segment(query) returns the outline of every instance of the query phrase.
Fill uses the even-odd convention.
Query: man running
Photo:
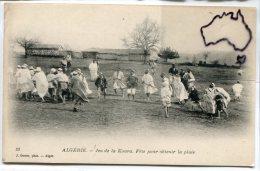
[[[130,96],[132,96],[133,100],[135,99],[136,88],[138,84],[138,79],[135,75],[135,71],[131,69],[130,72],[130,74],[127,78],[127,95],[129,100],[130,100]]]

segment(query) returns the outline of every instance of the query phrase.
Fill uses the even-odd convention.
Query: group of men
[[[167,94],[176,98],[180,104],[185,103],[189,100],[192,104],[192,110],[195,103],[204,113],[208,113],[212,117],[216,114],[219,119],[221,112],[225,112],[227,118],[228,116],[227,107],[229,102],[232,100],[228,92],[224,90],[224,88],[215,86],[215,83],[211,83],[208,88],[204,90],[202,96],[196,88],[195,83],[195,78],[193,74],[189,68],[185,72],[182,68],[179,73],[175,66],[174,63],[170,69],[169,68],[170,79],[166,78],[164,74],[160,75],[171,85],[168,92],[171,92]],[[243,89],[242,84],[238,81],[232,87],[233,92],[235,101],[240,100],[240,96]],[[164,105],[165,107],[165,113],[167,118],[168,109],[167,107],[171,105],[168,102],[168,105]]]
[[[42,102],[45,102],[44,98],[47,93],[49,93],[50,97],[53,97],[54,102],[56,99],[56,95],[60,97],[63,102],[65,101],[64,98],[63,91],[67,88],[67,84],[69,80],[66,74],[63,73],[63,69],[61,67],[57,70],[53,68],[52,68],[47,76],[45,74],[40,67],[28,67],[27,63],[22,65],[22,66],[18,65],[15,74],[15,79],[17,95],[21,98],[25,99],[26,100],[34,100],[36,95],[37,95],[41,98]]]
[[[51,68],[47,76],[45,74],[40,67],[33,68],[28,66],[26,63],[21,66],[19,64],[15,73],[17,94],[26,100],[34,100],[37,94],[44,103],[46,95],[54,102],[60,101],[65,104],[66,99],[73,99],[75,102],[73,111],[77,112],[79,106],[84,102],[89,102],[88,97],[92,92],[89,88],[88,83],[86,78],[79,68],[69,74],[69,76],[65,73],[63,68]],[[212,82],[206,90],[202,98],[200,96],[198,91],[195,86],[195,77],[189,68],[187,71],[182,70],[178,71],[174,64],[169,70],[168,74],[162,73],[161,76],[161,88],[160,95],[163,108],[165,113],[165,117],[169,117],[169,108],[171,105],[172,99],[180,104],[184,104],[189,100],[193,103],[198,105],[203,112],[213,114],[217,113],[219,117],[222,111],[227,114],[226,108],[231,99],[228,93],[223,88],[217,87]],[[119,94],[118,90],[121,90],[122,97],[124,98],[126,92],[128,99],[135,99],[136,90],[140,82],[133,69],[129,69],[129,73],[125,78],[123,71],[118,67],[117,67],[112,77],[113,83],[113,89],[115,94]],[[96,60],[94,60],[89,64],[90,76],[90,80],[93,81],[97,89],[97,94],[99,100],[102,94],[105,99],[107,95],[108,81],[102,72],[98,72],[99,68]],[[141,83],[148,102],[151,101],[151,95],[158,91],[158,89],[155,85],[153,75],[153,71],[146,69],[141,79]],[[239,98],[243,87],[239,82],[232,87],[235,95],[235,100],[239,100]]]

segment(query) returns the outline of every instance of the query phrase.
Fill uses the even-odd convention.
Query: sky
[[[162,31],[161,43],[163,47],[168,46],[180,52],[188,53],[206,51],[216,51],[220,50],[225,51],[233,51],[232,47],[228,46],[225,42],[221,43],[216,46],[205,47],[200,34],[200,26],[208,24],[213,17],[218,14],[221,15],[224,11],[228,12],[232,11],[236,13],[237,9],[231,8],[182,7],[157,6],[119,5],[105,5],[61,4],[8,4],[5,9],[5,32],[11,45],[17,37],[22,37],[35,38],[39,40],[43,43],[54,44],[60,44],[71,49],[79,51],[91,48],[124,48],[122,38],[126,37],[133,29],[147,17],[158,23]],[[246,20],[253,30],[255,25],[254,10],[251,9],[247,10],[242,10]],[[13,48],[17,49],[17,45],[13,44]]]

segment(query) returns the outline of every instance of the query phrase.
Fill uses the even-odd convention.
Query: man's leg
[[[78,110],[77,105],[80,99],[79,97],[76,97],[74,105],[73,112],[78,112]]]
[[[227,118],[229,117],[229,115],[226,108],[223,108],[223,112],[225,113]]]
[[[101,88],[99,86],[98,88],[98,100],[100,100],[101,92]]]
[[[120,88],[122,93],[122,97],[124,98],[124,89],[122,88]]]
[[[220,114],[221,112],[218,108],[217,110],[217,118],[220,118]]]
[[[168,107],[166,106],[164,106],[165,116],[166,118],[170,117],[168,115]]]
[[[62,92],[60,91],[58,92],[58,96],[62,101],[63,103],[64,100],[62,94]]]
[[[147,101],[150,101],[150,93],[146,93],[147,99]]]
[[[55,87],[53,90],[53,98],[54,102],[57,102],[57,96],[56,98],[57,94],[57,89]]]
[[[44,97],[41,97],[43,103],[44,101],[45,103],[45,101]]]
[[[107,91],[106,88],[103,88],[103,92],[104,98],[105,100],[106,98]]]
[[[204,112],[204,109],[202,107],[201,102],[198,102],[198,107],[202,110],[200,111]]]
[[[132,90],[132,94],[133,100],[135,100],[135,96],[136,90],[134,87]]]
[[[65,97],[66,93],[63,89],[61,94],[62,98],[62,103],[65,104]]]
[[[28,92],[25,92],[25,100],[29,100],[28,96]]]
[[[130,87],[129,89],[128,87],[126,91],[127,93],[128,100],[130,100],[131,91]]]

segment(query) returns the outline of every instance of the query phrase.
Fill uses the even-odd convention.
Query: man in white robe
[[[117,89],[120,89],[122,93],[122,97],[124,97],[124,88],[125,90],[127,86],[124,84],[124,75],[119,66],[116,71],[115,71],[113,75],[113,79],[114,83],[113,84],[113,88],[116,95],[117,93]]]
[[[18,96],[20,93],[20,89],[19,84],[21,77],[20,79],[21,75],[21,66],[19,65],[17,65],[17,68],[14,76],[15,76],[16,89]]]
[[[29,69],[31,77],[33,77],[35,73],[34,70],[33,66],[32,65]]]
[[[35,82],[38,95],[41,97],[43,103],[44,101],[45,103],[44,96],[47,94],[48,90],[48,82],[47,78],[45,74],[41,69],[40,67],[37,67],[35,71],[35,75],[34,75],[33,79]]]
[[[234,94],[234,99],[235,101],[240,100],[241,93],[243,89],[243,85],[239,83],[241,82],[237,81],[237,83],[232,86],[232,90]]]
[[[59,67],[58,72],[56,75],[56,79],[58,83],[58,85],[57,94],[62,101],[63,104],[65,104],[66,97],[65,99],[65,97],[68,93],[68,85],[69,79],[67,75],[65,74],[61,68],[60,69]]]
[[[201,106],[204,112],[213,115],[211,114],[215,114],[216,107],[215,109],[215,107],[216,103],[214,99],[216,95],[215,88],[215,84],[213,83],[212,82],[209,86],[209,88],[205,89],[205,91],[201,101]]]
[[[173,91],[173,96],[174,100],[178,101],[180,103],[184,102],[183,101],[183,100],[187,100],[189,95],[184,86],[179,75],[177,74],[176,76],[172,76],[171,80],[170,80]]]
[[[56,70],[55,68],[51,68],[50,72],[47,76],[48,84],[48,92],[50,96],[53,100],[55,103],[56,99],[57,83],[56,76],[55,72],[56,74]]]
[[[170,88],[168,87],[170,87],[169,82],[165,81],[163,83],[162,81],[161,95],[161,99],[163,107],[165,113],[165,117],[168,118],[169,116],[168,111],[169,113],[169,108],[171,105],[171,98],[172,92]]]
[[[18,83],[20,92],[23,97],[25,94],[25,99],[28,100],[29,100],[29,92],[31,92],[32,91],[34,87],[33,83],[31,79],[31,75],[29,69],[27,68],[27,64],[22,65],[22,68],[19,75],[19,81]]]
[[[166,74],[164,73],[161,74],[162,82],[167,82],[169,86],[169,88],[172,92],[172,88],[170,84],[170,79],[166,77]]]
[[[85,85],[87,94],[90,95],[88,94],[92,94],[92,89],[91,91],[88,85],[86,77],[85,77],[81,71],[82,70],[78,68],[76,71],[78,72],[78,76],[81,81],[83,81],[83,82]]]
[[[96,60],[93,60],[89,65],[90,74],[91,78],[91,81],[95,81],[98,76],[98,66]]]
[[[150,95],[158,91],[159,90],[155,87],[153,77],[150,75],[148,70],[145,70],[145,73],[143,77],[142,78],[142,82],[144,85],[144,91],[147,97],[147,101],[148,101],[152,100],[150,99]]]

